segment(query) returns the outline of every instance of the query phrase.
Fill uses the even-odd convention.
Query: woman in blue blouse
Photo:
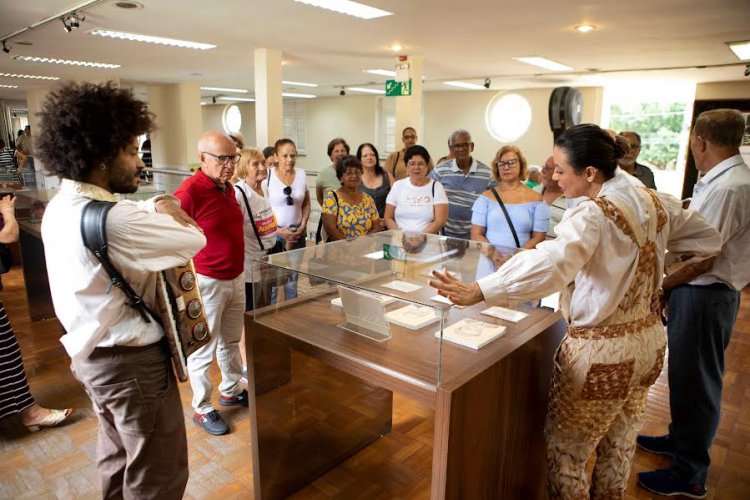
[[[497,153],[491,166],[494,178],[497,182],[497,188],[486,190],[476,201],[473,206],[471,236],[473,240],[487,242],[494,246],[516,247],[530,249],[545,240],[548,227],[549,211],[540,194],[524,185],[523,180],[526,176],[527,162],[519,148],[510,145],[502,147]],[[498,197],[504,205],[516,234],[514,235],[508,219],[502,209]]]

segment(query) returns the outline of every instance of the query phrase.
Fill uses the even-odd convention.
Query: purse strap
[[[509,226],[511,231],[517,248],[521,248],[520,242],[516,231],[512,221],[506,208],[505,205],[501,199],[495,188],[490,188],[504,214]]]
[[[246,194],[243,189],[236,185],[234,186],[242,195],[247,211],[257,240],[260,246],[261,251],[266,251],[264,246],[262,242],[257,228],[255,224],[254,218],[250,207],[248,198]]]
[[[120,288],[127,297],[127,302],[129,306],[137,310],[146,323],[151,323],[149,315],[159,324],[163,326],[160,318],[147,307],[142,298],[133,289],[111,262],[108,255],[108,244],[106,234],[106,220],[109,210],[117,203],[113,202],[92,200],[84,206],[81,218],[81,234],[84,246],[96,256],[109,276],[111,281],[110,287]]]

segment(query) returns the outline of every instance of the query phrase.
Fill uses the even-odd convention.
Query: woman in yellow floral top
[[[368,194],[362,193],[358,189],[363,173],[362,163],[354,156],[349,155],[342,158],[336,166],[336,174],[342,186],[336,191],[330,191],[325,194],[322,206],[322,217],[323,225],[330,241],[355,238],[355,237],[379,231],[380,227],[377,223],[379,216],[374,200]]]

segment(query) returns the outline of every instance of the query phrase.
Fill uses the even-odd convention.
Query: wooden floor
[[[15,269],[2,277],[5,289],[0,295],[19,341],[32,393],[42,405],[50,407],[73,406],[76,412],[68,425],[31,434],[13,417],[0,421],[0,498],[100,498],[95,462],[97,423],[85,393],[70,373],[68,359],[59,341],[61,330],[56,319],[32,323],[29,318],[21,269]],[[433,421],[433,411],[396,393],[394,400],[393,431],[298,493],[294,498],[429,498]],[[709,499],[750,499],[750,292],[745,290],[739,317],[726,358],[726,371],[721,423],[715,444],[711,451],[713,464],[708,479]],[[225,436],[210,436],[192,424],[191,393],[188,383],[181,385],[184,414],[175,418],[185,418],[189,447],[190,477],[185,498],[210,499],[249,498],[252,475],[249,460],[249,418],[244,408],[222,409],[234,432]],[[663,433],[669,420],[668,392],[665,370],[651,391],[643,425],[645,433]],[[637,451],[626,498],[646,499],[655,497],[635,485],[635,473],[669,465],[667,459]],[[216,371],[211,376],[218,383]]]

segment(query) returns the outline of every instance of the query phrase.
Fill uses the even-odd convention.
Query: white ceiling
[[[295,89],[319,95],[336,95],[340,85],[382,84],[386,78],[362,73],[367,67],[392,69],[397,60],[388,47],[398,41],[404,54],[424,56],[425,90],[450,90],[442,81],[467,79],[479,83],[490,76],[493,89],[570,85],[598,85],[615,78],[670,78],[697,82],[743,80],[744,66],[726,46],[725,42],[750,39],[750,0],[634,0],[628,1],[526,0],[363,0],[370,5],[394,12],[393,16],[365,21],[287,0],[216,0],[212,2],[192,0],[141,0],[142,9],[122,10],[109,0],[82,10],[86,17],[80,28],[68,34],[57,20],[9,40],[10,54],[0,53],[0,72],[51,75],[78,80],[117,77],[123,82],[142,83],[194,81],[210,86],[253,88],[253,49],[260,47],[282,48],[284,55],[283,79],[319,83],[318,89]],[[0,38],[32,23],[75,6],[72,0],[0,0]],[[99,27],[217,44],[214,50],[199,51],[93,37],[87,32]],[[101,70],[16,61],[11,58],[17,54],[122,64],[118,70]],[[511,56],[540,55],[576,68],[571,74],[557,74],[515,61]],[[17,84],[19,89],[0,89],[0,99],[25,99],[26,90],[42,87],[50,83],[0,77],[0,84]],[[584,36],[572,28],[584,22],[596,25],[598,29]],[[30,47],[15,42],[32,42]]]

